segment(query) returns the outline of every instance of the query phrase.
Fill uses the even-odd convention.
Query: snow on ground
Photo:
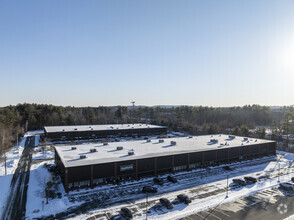
[[[35,145],[33,146],[38,146],[39,145],[40,135],[36,135],[35,138]]]
[[[0,163],[0,181],[1,185],[0,190],[0,212],[1,214],[6,201],[6,199],[9,193],[9,189],[12,177],[17,166],[20,157],[22,153],[23,149],[25,145],[27,134],[25,134],[21,141],[20,141],[18,146],[13,146],[6,154],[7,159],[6,160],[6,165],[7,175],[5,175],[5,165],[4,158],[1,158]]]
[[[57,185],[56,191],[61,193],[62,197],[60,198],[49,199],[48,205],[46,202],[45,186],[48,181],[52,181],[52,177],[49,171],[44,166],[45,162],[41,163],[33,164],[31,167],[29,184],[27,194],[26,215],[26,219],[31,219],[45,215],[49,215],[64,211],[69,207],[75,205],[79,205],[79,203],[75,203],[69,202],[68,198],[65,195],[65,191],[61,183]],[[52,161],[47,161],[47,163],[53,163],[53,159]]]
[[[51,151],[51,147],[49,146],[45,146],[39,147],[41,146],[34,148],[34,152],[35,152],[32,157],[34,160],[47,159],[53,159],[54,157],[54,153],[55,152]]]

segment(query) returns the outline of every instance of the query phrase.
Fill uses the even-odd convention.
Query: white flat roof
[[[171,155],[202,151],[221,149],[236,147],[243,145],[250,145],[274,142],[272,141],[252,138],[248,138],[249,142],[242,137],[237,136],[233,139],[229,138],[229,135],[214,135],[194,136],[191,138],[187,137],[171,138],[165,138],[163,143],[159,143],[159,139],[152,139],[150,143],[146,140],[117,142],[109,142],[107,146],[102,143],[86,143],[79,145],[63,145],[55,147],[65,167],[70,167],[105,163],[139,159]],[[217,139],[219,143],[213,143],[209,141],[212,139]],[[130,150],[134,150],[134,155],[127,155]],[[90,154],[90,149],[95,149],[98,151]],[[124,150],[117,150],[117,146],[122,146]],[[80,160],[80,155],[84,155],[87,157]],[[171,145],[171,141],[175,141],[177,145]],[[76,150],[71,150],[72,146],[76,147]],[[229,145],[225,145],[226,142]]]
[[[154,125],[146,124],[105,124],[103,125],[83,125],[63,126],[46,126],[43,128],[47,131],[45,132],[65,132],[84,131],[88,131],[95,130],[93,131],[104,130],[111,130],[122,129],[120,130],[127,129],[135,129],[154,128],[166,128],[163,126]]]

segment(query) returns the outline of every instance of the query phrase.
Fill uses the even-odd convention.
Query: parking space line
[[[228,217],[229,217],[231,216],[227,214],[218,209],[216,209],[214,210]]]
[[[215,215],[211,212],[206,211],[202,211],[208,213],[207,217],[208,216],[212,216],[220,220],[222,220],[222,219]],[[206,217],[205,219],[207,219]],[[212,209],[212,211],[213,211],[213,210]]]

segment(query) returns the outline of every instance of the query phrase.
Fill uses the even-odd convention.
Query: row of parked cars
[[[238,179],[234,179],[232,180],[233,182],[234,183],[241,186],[247,186],[245,185],[255,184],[257,182],[257,178],[249,176],[245,176],[247,177],[244,177],[244,180],[240,178]]]
[[[161,198],[160,201],[160,203],[168,209],[173,209],[174,207],[173,203],[171,202],[166,198]],[[191,199],[185,194],[181,194],[177,196],[177,199],[181,202],[185,204],[187,204],[191,203]]]

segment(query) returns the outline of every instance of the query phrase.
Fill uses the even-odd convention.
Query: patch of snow
[[[41,163],[33,164],[31,167],[29,184],[27,194],[26,215],[26,219],[31,219],[45,215],[49,215],[64,211],[68,208],[74,205],[78,205],[81,203],[73,203],[68,200],[67,196],[65,196],[65,191],[62,184],[58,184],[57,192],[61,193],[62,197],[61,198],[49,199],[48,204],[46,204],[46,200],[45,187],[47,182],[52,180],[51,173],[44,167],[45,161]],[[52,163],[54,161],[49,161]]]

